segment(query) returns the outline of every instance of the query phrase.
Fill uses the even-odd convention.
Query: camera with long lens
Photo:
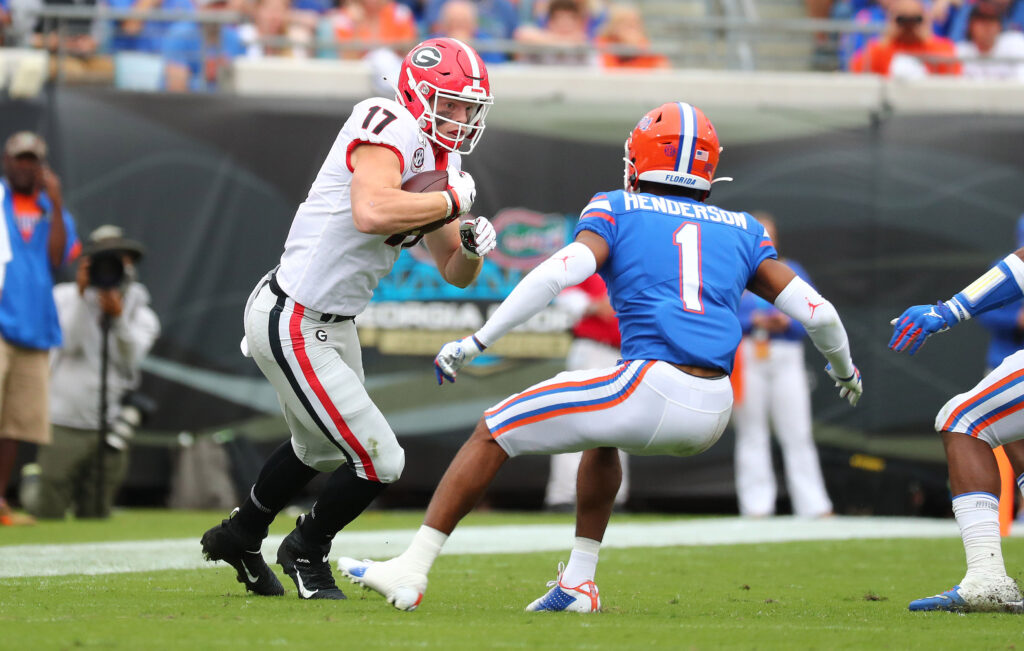
[[[100,289],[110,289],[118,287],[123,283],[126,272],[120,251],[102,251],[94,254],[90,257],[88,273],[90,285]]]

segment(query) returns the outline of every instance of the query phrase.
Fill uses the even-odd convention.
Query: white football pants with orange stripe
[[[775,433],[781,447],[786,480],[794,514],[806,517],[818,517],[832,512],[832,504],[827,494],[813,437],[809,386],[804,361],[803,342],[774,340],[767,343],[766,357],[758,356],[756,342],[744,337],[740,350],[743,355],[744,400],[734,409],[736,487],[741,515],[764,516],[774,514],[777,491],[771,451],[771,430]]]
[[[323,322],[319,313],[305,308],[288,297],[274,293],[265,280],[253,295],[245,315],[246,340],[254,360],[276,390],[291,436],[292,447],[300,461],[317,470],[329,473],[347,461],[359,477],[390,484],[398,479],[404,467],[404,452],[383,415],[371,400],[362,383],[364,378],[359,343],[353,320]]]
[[[578,468],[582,457],[582,451],[551,455],[549,476],[544,499],[545,506],[567,504],[575,504]],[[591,339],[577,337],[571,343],[566,360],[566,370],[570,371],[602,368],[615,366],[621,352],[616,348]],[[622,469],[622,481],[615,498],[615,505],[623,505],[628,498],[629,484],[628,455],[620,450],[620,461]]]
[[[705,451],[719,438],[728,421],[732,403],[732,390],[728,378],[706,379],[687,374],[662,361],[634,360],[609,368],[580,371],[567,371],[516,394],[485,411],[484,417],[492,436],[510,457],[526,454],[547,454],[585,450],[597,447],[617,447],[631,454],[689,456]]]
[[[1024,438],[1024,351],[1019,351],[1003,359],[1002,363],[986,376],[973,388],[952,398],[945,404],[936,417],[935,430],[941,432],[946,431],[963,433],[983,440],[995,447]]]

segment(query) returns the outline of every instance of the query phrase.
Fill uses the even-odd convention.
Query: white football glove
[[[475,182],[472,177],[466,172],[449,168],[448,186],[446,192],[449,198],[450,205],[449,217],[465,215],[470,209],[475,199],[476,191]]]
[[[853,407],[858,403],[863,391],[862,378],[859,370],[854,366],[854,372],[851,377],[844,379],[839,378],[829,363],[824,369],[830,377],[835,381],[835,386],[840,388],[839,397],[846,399]]]
[[[490,221],[484,217],[478,217],[463,222],[460,226],[460,234],[463,255],[472,260],[482,257],[494,249],[496,245],[496,232]]]
[[[478,341],[474,335],[462,339],[446,343],[434,359],[435,373],[439,385],[443,384],[445,380],[454,383],[458,370],[476,358],[486,347]]]

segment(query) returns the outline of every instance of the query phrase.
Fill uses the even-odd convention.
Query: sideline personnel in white
[[[744,334],[740,350],[743,360],[743,400],[734,406],[733,419],[736,434],[735,455],[736,488],[741,515],[759,517],[774,515],[776,508],[776,478],[772,467],[771,434],[773,430],[781,447],[787,485],[795,516],[818,517],[831,514],[832,505],[826,490],[813,438],[809,380],[804,361],[804,339],[806,332],[802,325],[748,291],[741,298],[739,316]],[[753,213],[766,230],[778,251],[778,240],[774,219],[766,213]],[[810,283],[808,274],[797,262],[787,258],[785,262],[804,280]]]

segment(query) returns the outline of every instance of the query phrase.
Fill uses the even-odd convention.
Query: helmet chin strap
[[[638,173],[634,163],[626,157],[622,157],[625,164],[624,169],[624,175],[623,179],[624,183],[624,189],[628,192],[632,192],[636,189],[638,177]]]

